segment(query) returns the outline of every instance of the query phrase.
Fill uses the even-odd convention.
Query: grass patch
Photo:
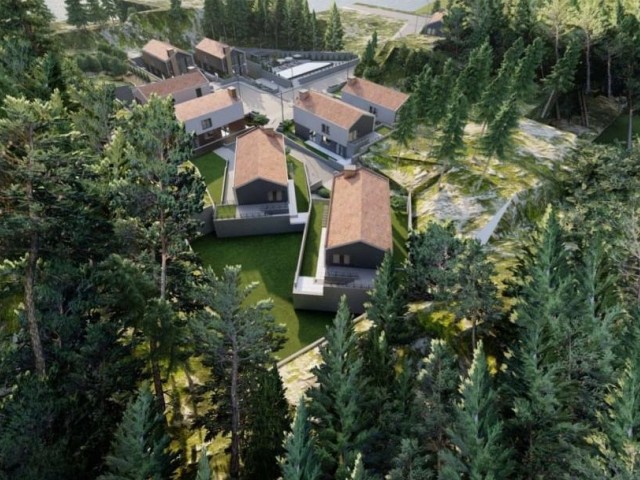
[[[214,203],[222,203],[222,194],[224,175],[226,165],[226,161],[218,155],[212,152],[209,153],[194,159],[192,159],[192,163],[197,167],[207,186],[208,191],[212,198]]]
[[[303,259],[301,267],[300,275],[312,277],[315,276],[320,244],[323,214],[325,206],[328,206],[328,201],[316,200],[313,203],[309,219],[310,225],[307,234],[306,241],[304,246]]]
[[[257,281],[258,285],[247,299],[248,304],[269,297],[275,302],[272,312],[277,322],[284,324],[287,329],[287,340],[282,350],[277,353],[278,357],[283,358],[295,352],[324,335],[334,315],[331,313],[294,310],[292,302],[292,291],[294,275],[302,236],[297,233],[222,239],[212,236],[201,237],[192,243],[193,248],[205,265],[210,266],[217,272],[221,272],[226,264],[242,264],[242,281],[246,283]]]
[[[596,143],[607,144],[611,144],[617,142],[626,142],[628,125],[628,112],[617,117],[615,121],[600,134],[595,141]],[[634,138],[638,135],[640,135],[640,116],[633,116],[633,132],[632,134]]]
[[[406,243],[408,236],[408,216],[406,212],[400,212],[392,209],[392,227],[393,249],[393,258],[396,265],[402,265],[407,257]]]
[[[352,52],[362,52],[374,31],[377,31],[379,43],[381,45],[391,38],[404,24],[405,22],[401,20],[393,19],[379,15],[373,15],[345,9],[340,9],[341,22],[345,31],[344,40],[344,50]],[[326,10],[317,14],[319,20],[329,21],[330,10]]]
[[[301,162],[288,154],[287,159],[291,167],[291,173],[293,177],[295,187],[296,201],[298,212],[306,212],[309,208],[309,197],[308,184],[305,171],[304,166]]]
[[[216,219],[232,219],[236,217],[237,206],[232,204],[228,205],[219,205],[215,207],[215,215]]]
[[[391,133],[392,129],[389,127],[385,125],[380,125],[380,126],[376,128],[376,132],[383,136],[388,134]]]

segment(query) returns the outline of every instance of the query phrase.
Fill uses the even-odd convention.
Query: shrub
[[[331,193],[330,190],[329,190],[323,186],[324,187],[320,187],[316,192],[317,195],[321,197],[326,199],[330,198]]]

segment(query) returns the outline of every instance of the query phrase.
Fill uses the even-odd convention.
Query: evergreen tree
[[[189,286],[190,267],[181,268],[190,262],[191,252],[185,241],[195,235],[197,223],[193,216],[201,210],[204,186],[201,178],[197,177],[193,168],[185,168],[183,164],[191,157],[191,138],[175,118],[172,98],[153,97],[146,105],[134,107],[131,112],[122,118],[123,126],[113,137],[112,143],[127,146],[115,149],[104,169],[110,172],[115,165],[126,165],[118,182],[111,186],[112,205],[116,208],[119,235],[132,235],[136,241],[122,238],[130,243],[131,255],[156,283],[156,296],[148,302],[141,323],[134,326],[148,341],[148,355],[155,391],[159,404],[164,408],[164,396],[162,368],[172,369],[184,337],[184,322],[177,313],[189,296],[180,290]],[[144,125],[146,128],[129,128],[133,125]]]
[[[393,266],[393,258],[391,254],[387,253],[378,269],[373,288],[369,293],[370,300],[366,307],[367,317],[375,322],[378,327],[385,332],[386,336],[392,344],[403,343],[412,337],[412,329],[404,318],[405,303],[403,289],[396,278]]]
[[[394,467],[390,472],[388,476],[388,480],[429,480],[433,478],[433,472],[428,468],[427,459],[421,451],[416,440],[406,438],[402,440],[400,453],[393,461]]]
[[[455,409],[455,404],[459,397],[457,389],[459,376],[456,356],[443,340],[435,340],[431,340],[429,356],[423,360],[423,365],[418,375],[418,388],[415,401],[419,419],[415,424],[415,433],[417,438],[421,439],[422,455],[429,455],[435,458],[436,462],[432,467],[439,475],[443,465],[437,453],[448,446],[448,438],[447,431],[454,421]],[[415,460],[422,463],[419,459]]]
[[[323,43],[323,39],[317,19],[315,10],[311,13],[310,22],[310,27],[309,32],[311,41],[310,44],[311,50],[321,50]]]
[[[330,51],[341,51],[344,47],[343,39],[344,35],[344,31],[342,26],[339,12],[336,3],[334,2],[331,8],[330,15],[324,39],[325,45],[325,50]]]
[[[230,477],[235,479],[241,476],[241,459],[245,457],[242,449],[251,424],[259,421],[253,417],[249,406],[252,401],[260,402],[255,397],[258,386],[255,385],[255,374],[271,362],[271,356],[282,344],[283,328],[275,324],[271,314],[272,302],[265,300],[259,301],[256,305],[246,306],[242,304],[256,285],[240,286],[240,266],[226,266],[220,278],[210,271],[205,271],[205,277],[209,285],[202,286],[197,293],[199,300],[206,308],[198,313],[191,323],[193,334],[198,343],[197,353],[201,355],[203,364],[210,369],[211,376],[200,391],[209,397],[211,408],[203,414],[199,422],[207,428],[207,438],[214,438],[220,432],[231,433]],[[255,443],[256,453],[264,439],[261,435]],[[267,391],[271,394],[275,391],[270,387]]]
[[[460,387],[462,399],[456,407],[455,420],[449,432],[453,445],[452,450],[444,450],[440,452],[444,466],[440,478],[447,480],[467,478],[511,479],[512,469],[509,458],[511,454],[509,448],[502,444],[502,426],[497,407],[497,397],[493,388],[482,343],[480,341],[474,351],[473,361],[467,376]]]
[[[617,41],[617,45],[621,52],[619,58],[621,75],[624,81],[627,100],[628,118],[627,143],[627,150],[631,151],[633,146],[632,142],[633,128],[633,117],[637,101],[640,94],[640,81],[638,81],[638,73],[640,70],[640,22],[639,18],[628,13],[621,21]]]
[[[579,61],[580,51],[579,47],[576,42],[570,42],[567,47],[563,55],[554,66],[550,74],[544,78],[545,87],[549,93],[549,97],[542,111],[541,116],[545,118],[549,109],[555,104],[556,106],[556,118],[560,121],[560,108],[558,102],[558,97],[574,88],[574,82],[576,70]]]
[[[470,104],[474,104],[479,100],[482,93],[488,84],[491,74],[493,59],[493,51],[488,41],[484,43],[470,52],[467,62],[456,84],[460,86],[458,95],[462,94],[466,96]],[[456,95],[451,95],[455,102],[457,98]]]
[[[308,418],[306,405],[301,397],[297,410],[295,421],[291,432],[285,442],[285,447],[286,453],[282,465],[282,476],[283,480],[318,480],[321,474],[320,465],[315,453],[315,443],[314,439],[311,435],[311,427]]]
[[[414,97],[410,97],[400,108],[397,114],[396,125],[391,135],[393,139],[405,148],[409,147],[409,142],[415,138],[416,120],[416,110]],[[398,163],[401,151],[399,147],[396,157],[396,164]]]
[[[570,15],[570,0],[544,0],[537,10],[538,14],[538,25],[546,30],[549,36],[553,38],[555,57],[556,64],[559,61],[560,55],[561,40],[568,27]]]
[[[225,28],[226,8],[225,3],[221,0],[204,0],[203,19],[203,29],[206,36],[212,39],[220,39],[227,36]]]
[[[247,406],[248,418],[244,451],[242,460],[243,468],[242,477],[248,480],[259,478],[266,480],[275,480],[281,477],[280,467],[277,460],[286,452],[283,446],[286,435],[290,428],[290,421],[287,402],[285,398],[281,378],[275,365],[268,370],[261,370],[257,372],[254,387],[256,391],[249,401]]]
[[[405,263],[407,296],[411,299],[421,299],[439,301],[447,301],[451,299],[451,290],[456,282],[456,274],[455,270],[458,255],[463,251],[464,243],[456,237],[454,228],[452,224],[442,225],[431,221],[423,231],[411,231],[408,240],[408,257]]]
[[[170,0],[170,11],[169,9],[170,14],[174,21],[179,21],[182,17],[183,13],[181,4],[181,0]]]
[[[443,177],[446,172],[457,160],[464,147],[464,131],[467,121],[469,108],[467,99],[458,83],[457,83],[452,94],[452,99],[447,107],[447,111],[442,126],[442,132],[438,140],[438,144],[436,156],[443,165],[438,178],[438,188],[439,188]]]
[[[309,413],[313,419],[313,426],[317,439],[317,450],[322,466],[323,478],[335,478],[341,480],[348,478],[348,468],[353,465],[357,455],[368,443],[371,433],[365,399],[366,388],[362,370],[362,360],[359,356],[356,347],[356,338],[345,296],[341,300],[332,328],[328,329],[326,336],[327,343],[321,349],[322,364],[312,370],[317,379],[317,385],[308,391],[309,403]]]
[[[570,19],[571,23],[582,31],[584,39],[586,74],[586,81],[585,90],[588,95],[592,90],[591,55],[591,51],[593,44],[599,41],[600,37],[605,32],[606,21],[603,0],[584,0],[575,4],[575,8],[571,10]]]
[[[85,5],[79,0],[65,0],[65,3],[67,15],[67,22],[72,25],[78,27],[82,27],[86,26],[88,22],[88,18],[87,13],[85,10]]]
[[[470,351],[472,352],[476,349],[478,338],[484,338],[490,335],[495,336],[495,324],[500,318],[500,307],[497,288],[492,279],[495,274],[493,263],[489,262],[482,246],[477,240],[471,240],[466,242],[464,251],[460,255],[456,271],[459,281],[454,294],[455,301],[453,309],[458,319],[465,319],[471,323],[471,334]]]
[[[285,29],[285,20],[286,0],[274,0],[274,3],[272,15],[273,30],[275,39],[275,45],[277,49],[281,44],[279,42],[283,37]]]
[[[159,480],[171,477],[174,469],[172,456],[168,452],[170,439],[164,431],[164,418],[154,402],[154,398],[147,386],[143,385],[135,401],[130,403],[116,432],[111,448],[111,452],[106,458],[107,473],[99,477],[100,480],[145,479],[155,479]]]
[[[573,278],[569,272],[563,234],[555,215],[547,215],[543,229],[536,243],[537,249],[524,259],[517,276],[521,283],[516,291],[519,300],[515,313],[520,330],[519,339],[513,355],[509,360],[504,386],[513,418],[509,421],[505,439],[514,445],[519,477],[530,478],[537,474],[545,478],[554,478],[574,469],[575,462],[580,462],[581,438],[584,434],[584,425],[573,416],[570,408],[575,401],[575,385],[567,378],[563,369],[563,363],[566,352],[560,342],[562,328],[569,323],[569,318],[576,307]]]

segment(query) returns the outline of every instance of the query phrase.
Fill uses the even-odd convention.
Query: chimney
[[[344,178],[347,179],[355,177],[357,174],[357,166],[355,165],[346,165],[343,170],[344,174]]]
[[[266,128],[262,128],[262,129],[267,135],[272,137],[275,136],[275,132],[273,128],[271,127],[264,127]]]
[[[309,96],[309,90],[307,89],[302,89],[300,90],[299,91],[299,98],[300,100],[304,100],[308,98]]]
[[[228,86],[227,91],[230,97],[236,100],[237,100],[238,96],[237,97],[237,92],[235,87],[229,87]]]
[[[347,80],[347,84],[350,85],[355,85],[356,81],[357,83],[357,78],[355,77],[348,77]]]

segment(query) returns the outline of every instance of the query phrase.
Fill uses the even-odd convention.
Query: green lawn
[[[246,282],[258,281],[258,286],[249,297],[247,301],[252,302],[269,297],[273,299],[274,304],[273,313],[277,322],[286,324],[288,340],[278,355],[282,359],[324,335],[334,315],[330,313],[293,310],[292,295],[293,280],[302,236],[296,233],[275,235],[220,239],[213,236],[201,237],[192,243],[192,247],[206,265],[210,266],[219,273],[226,264],[242,264],[242,280]]]
[[[215,215],[216,219],[231,219],[236,218],[236,214],[237,206],[232,204],[230,205],[217,205],[215,208]]]
[[[596,142],[599,143],[614,143],[615,141],[626,142],[627,137],[628,119],[628,113],[626,113],[621,115],[607,128],[597,137]],[[640,134],[640,116],[633,116],[633,136],[635,137]]]
[[[297,208],[298,212],[306,212],[309,207],[309,198],[308,185],[306,176],[304,166],[300,161],[289,155],[286,157],[292,166],[291,172],[292,172],[295,188]]]
[[[225,159],[212,152],[192,160],[193,165],[194,163],[203,177],[214,203],[219,204],[222,200],[222,194],[224,174],[226,163]]]
[[[314,200],[312,206],[311,212],[309,220],[310,224],[304,248],[303,259],[300,274],[302,276],[315,276],[321,237],[323,210],[325,206],[328,206],[328,201]]]
[[[393,244],[393,253],[394,261],[398,266],[402,264],[407,257],[406,244],[408,233],[408,216],[406,212],[399,212],[392,209],[392,222]]]

